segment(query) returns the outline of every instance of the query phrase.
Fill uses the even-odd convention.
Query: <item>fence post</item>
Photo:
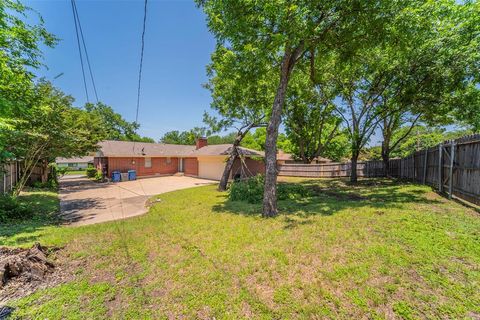
[[[455,143],[452,139],[451,144],[450,160],[449,177],[449,199],[453,198],[452,197],[453,191],[453,171],[455,152]]]
[[[424,160],[424,165],[423,180],[423,184],[426,184],[427,171],[428,159],[428,149],[429,148],[425,149]]]
[[[10,191],[14,190],[13,189],[13,165],[11,162],[9,166],[10,166]]]
[[[439,192],[442,192],[442,184],[443,186],[442,179],[442,173],[443,169],[442,164],[442,156],[443,146],[441,143],[439,146],[439,154],[438,171],[438,182]]]

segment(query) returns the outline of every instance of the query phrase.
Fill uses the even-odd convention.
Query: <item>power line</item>
[[[74,20],[75,26],[76,36],[78,47],[81,65],[83,79],[86,96],[87,102],[89,102],[89,98],[88,91],[85,74],[83,61],[83,57],[81,49],[79,34],[78,26],[77,25],[77,21],[76,17],[74,0],[71,0],[72,9]]]
[[[78,22],[78,25],[82,41],[86,59],[92,83],[93,88],[97,103],[99,102],[97,91],[95,83],[91,66],[89,59],[88,53],[85,41],[81,24],[76,5],[75,0],[72,0],[72,5],[73,3],[75,17]]]
[[[144,10],[143,27],[141,41],[141,54],[139,70],[138,84],[137,97],[136,115],[135,119],[135,123],[138,123],[138,118],[140,102],[141,84],[142,70],[143,66],[144,48],[144,43],[146,26],[147,8],[147,1],[149,0],[145,0],[144,3]]]
[[[146,26],[147,8],[147,4],[148,0],[144,0],[144,11],[143,24],[141,40],[141,45],[140,62],[139,69],[138,82],[137,97],[136,112],[135,121],[135,125],[138,126],[138,120],[140,103],[141,87],[141,82],[143,65],[145,34]],[[133,152],[135,155],[135,147],[136,143],[134,140],[133,147]],[[136,134],[136,127],[134,131]]]

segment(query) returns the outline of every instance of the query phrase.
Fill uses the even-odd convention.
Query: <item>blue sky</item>
[[[208,31],[203,12],[191,1],[168,1],[148,0],[148,10],[141,101],[139,119],[141,126],[139,133],[158,140],[167,130],[187,130],[195,126],[201,126],[203,112],[209,109],[210,93],[201,86],[207,81],[205,67],[209,62],[215,43],[213,36]],[[130,121],[134,120],[135,114],[142,21],[143,17],[143,1],[93,1],[77,0],[77,6],[96,83],[99,99],[112,107]],[[51,80],[55,85],[74,97],[76,106],[83,106],[86,101],[76,40],[74,23],[70,1],[36,0],[25,3],[43,16],[47,29],[62,40],[54,49],[44,48],[44,62],[48,68],[38,69],[37,74]],[[94,95],[90,86],[90,101]],[[53,79],[62,72],[61,78]]]

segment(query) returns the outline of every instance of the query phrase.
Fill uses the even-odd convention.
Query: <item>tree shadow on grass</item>
[[[34,210],[33,217],[22,221],[14,221],[0,224],[0,245],[19,245],[37,240],[38,236],[39,235],[31,234],[40,229],[48,226],[61,224],[61,220],[58,215],[59,211],[59,200],[56,194],[48,193],[28,193],[19,197],[19,201],[26,204]],[[26,234],[26,236],[17,236],[14,240],[8,239],[20,234]]]
[[[313,222],[308,219],[314,216],[330,216],[340,211],[347,210],[355,211],[365,207],[371,208],[381,213],[382,209],[401,208],[408,204],[438,204],[442,202],[436,199],[427,199],[428,190],[424,188],[405,188],[413,184],[393,180],[379,179],[364,179],[353,185],[342,179],[320,180],[309,179],[295,182],[280,182],[282,183],[302,185],[307,191],[308,196],[301,197],[294,194],[290,199],[278,201],[279,215],[276,217],[284,219],[286,224],[285,228],[291,228]],[[238,214],[252,216],[257,216],[261,214],[262,207],[261,203],[252,204],[241,201],[231,201],[225,196],[225,200],[212,208],[213,212]]]

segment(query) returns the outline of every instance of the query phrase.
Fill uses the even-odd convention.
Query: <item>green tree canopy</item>
[[[140,125],[134,122],[129,122],[123,118],[120,114],[115,112],[113,108],[101,102],[95,104],[91,103],[87,103],[85,106],[85,110],[93,117],[101,119],[103,130],[103,136],[102,140],[122,140],[126,141],[149,142],[154,142],[154,139],[146,137],[139,136],[136,132]]]

